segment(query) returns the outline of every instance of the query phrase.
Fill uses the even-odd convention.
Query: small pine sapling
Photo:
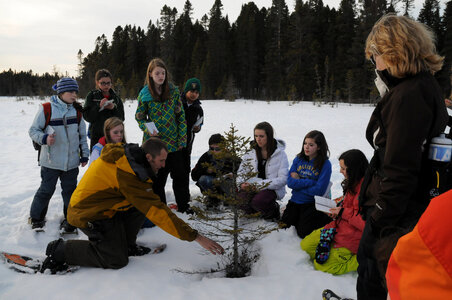
[[[205,192],[196,200],[206,205],[194,206],[195,215],[190,217],[198,222],[201,232],[222,244],[226,251],[221,263],[218,264],[218,269],[209,271],[210,272],[225,271],[226,277],[234,278],[249,276],[253,264],[259,259],[259,250],[255,243],[269,233],[280,228],[278,224],[266,221],[259,217],[261,213],[246,214],[243,208],[247,205],[246,200],[240,197],[238,188],[240,184],[257,175],[254,171],[237,176],[237,171],[241,162],[241,157],[250,150],[250,139],[237,135],[237,129],[231,124],[230,130],[224,133],[224,141],[220,143],[220,151],[214,154],[215,164],[206,166],[215,169],[216,178],[214,181],[216,188]],[[211,209],[208,204],[211,203],[212,198],[217,199],[220,204],[217,209]],[[250,184],[250,188],[257,191],[263,189],[268,185],[256,184]]]

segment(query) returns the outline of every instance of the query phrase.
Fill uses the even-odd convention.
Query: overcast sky
[[[67,72],[72,76],[77,75],[77,53],[80,48],[85,55],[94,50],[95,39],[103,33],[111,43],[112,33],[117,26],[134,25],[146,29],[150,19],[155,23],[159,19],[161,8],[166,4],[171,7],[176,7],[179,13],[183,10],[185,0],[105,0],[101,1],[91,0],[38,0],[0,0],[0,72],[10,69],[17,71],[26,71],[31,70],[36,73],[52,72],[54,68],[61,73]],[[236,20],[243,4],[251,1],[223,0],[223,15],[228,15],[231,23]],[[215,0],[190,0],[194,9],[193,14],[193,19],[200,19],[203,15],[208,13]],[[271,6],[272,0],[253,0],[259,8]],[[340,0],[324,0],[324,4],[337,8]],[[295,0],[286,0],[289,10],[293,11]],[[417,12],[423,2],[423,0],[415,0]],[[447,0],[441,0],[442,4]]]

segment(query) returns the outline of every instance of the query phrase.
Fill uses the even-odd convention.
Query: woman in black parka
[[[365,54],[375,65],[377,75],[376,84],[382,97],[371,117],[366,132],[366,137],[375,152],[361,189],[360,202],[361,212],[366,223],[357,255],[359,265],[357,287],[358,299],[386,299],[386,291],[383,281],[384,275],[379,274],[375,249],[381,239],[398,229],[412,228],[429,203],[423,184],[424,169],[428,167],[428,146],[431,139],[444,131],[448,117],[441,90],[432,74],[441,69],[444,58],[437,54],[434,43],[433,33],[424,25],[404,16],[385,15],[375,24],[366,41]]]

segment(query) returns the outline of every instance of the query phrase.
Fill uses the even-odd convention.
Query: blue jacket
[[[292,189],[292,198],[289,200],[299,204],[310,203],[314,202],[314,195],[322,195],[325,193],[330,181],[332,170],[331,164],[329,160],[325,161],[320,172],[313,167],[315,159],[307,161],[296,156],[288,173],[287,186]],[[296,172],[302,179],[295,179],[290,176],[291,172]]]
[[[73,169],[78,167],[81,161],[88,162],[89,150],[86,138],[86,126],[83,117],[78,125],[76,109],[72,105],[64,102],[55,95],[50,98],[51,108],[51,118],[48,126],[44,129],[45,123],[45,118],[42,104],[39,109],[29,130],[29,134],[33,141],[41,145],[40,161],[40,165],[44,167],[66,171]],[[55,143],[51,146],[46,145],[46,142],[50,126],[55,130]]]

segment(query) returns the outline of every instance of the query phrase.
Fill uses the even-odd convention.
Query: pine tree
[[[284,58],[285,56],[284,50],[288,43],[286,30],[288,29],[289,19],[287,6],[284,0],[272,0],[272,6],[269,11],[267,21],[268,27],[267,40],[264,70],[265,78],[265,89],[266,87],[265,96],[266,99],[278,99],[283,91],[283,83],[285,80],[285,71],[286,71]]]
[[[245,181],[255,176],[255,173],[242,174],[241,178],[234,172],[226,174],[222,173],[224,165],[220,162],[231,164],[232,170],[237,170],[242,156],[250,150],[250,139],[239,135],[232,123],[229,131],[224,133],[224,142],[220,143],[220,149],[219,153],[214,154],[217,161],[216,166],[210,165],[207,167],[215,168],[218,180],[217,185],[222,186],[226,193],[220,193],[216,191],[207,191],[204,196],[198,199],[201,203],[206,204],[210,197],[215,197],[225,204],[222,211],[216,210],[208,209],[203,205],[194,207],[196,214],[192,218],[203,225],[207,235],[220,242],[225,246],[226,254],[222,263],[218,269],[213,271],[225,271],[227,277],[243,277],[248,275],[254,262],[259,258],[259,254],[255,246],[255,242],[261,239],[267,234],[279,228],[278,224],[266,221],[259,218],[259,214],[247,215],[241,208],[246,204],[244,199],[240,198],[236,187],[241,180]],[[258,190],[266,187],[255,184],[251,187]]]
[[[159,26],[161,31],[161,41],[160,45],[161,51],[161,57],[169,70],[172,70],[175,65],[174,57],[175,57],[176,42],[173,35],[176,22],[177,13],[177,9],[164,5],[161,10],[161,14]]]
[[[149,61],[156,57],[160,57],[161,55],[160,46],[161,40],[160,36],[161,36],[160,28],[159,30],[158,26],[154,25],[150,19],[147,29],[145,41],[145,45],[146,53],[145,52],[146,57],[145,61],[149,64]],[[147,68],[147,63],[146,66]]]
[[[406,16],[410,16],[410,12],[414,7],[414,0],[401,0],[403,8],[403,15]]]
[[[228,75],[229,71],[228,66],[229,61],[228,44],[228,33],[230,25],[228,19],[222,17],[222,12],[223,6],[220,0],[216,0],[210,11],[209,27],[208,32],[207,52],[205,68],[205,72],[203,78],[206,88],[204,93],[207,98],[214,98],[216,92],[222,81],[224,76]]]
[[[174,66],[172,69],[172,78],[175,83],[179,85],[183,85],[184,81],[189,78],[185,78],[186,75],[191,76],[189,68],[190,66],[190,59],[192,55],[193,48],[196,41],[193,38],[193,25],[191,20],[191,16],[193,8],[189,0],[185,2],[183,13],[176,21],[173,34],[176,47],[174,50]]]
[[[444,63],[442,69],[436,75],[435,73],[437,79],[443,90],[444,97],[450,97],[451,95],[452,76],[451,72],[452,66],[452,1],[448,1],[446,6],[442,20],[442,26],[444,34],[444,38],[443,39],[444,43],[440,53],[442,55],[445,57]]]
[[[260,11],[254,3],[251,2],[242,6],[242,10],[236,22],[232,25],[233,45],[232,49],[234,59],[233,62],[234,66],[233,70],[233,74],[236,80],[238,88],[242,97],[249,98],[257,97],[261,82],[260,78],[262,66],[264,59],[265,48],[263,31],[264,23],[264,12]]]
[[[425,1],[421,10],[418,17],[418,21],[423,23],[429,27],[433,30],[437,38],[437,49],[442,49],[442,38],[443,34],[442,30],[440,12],[440,6],[438,0],[425,0]]]

